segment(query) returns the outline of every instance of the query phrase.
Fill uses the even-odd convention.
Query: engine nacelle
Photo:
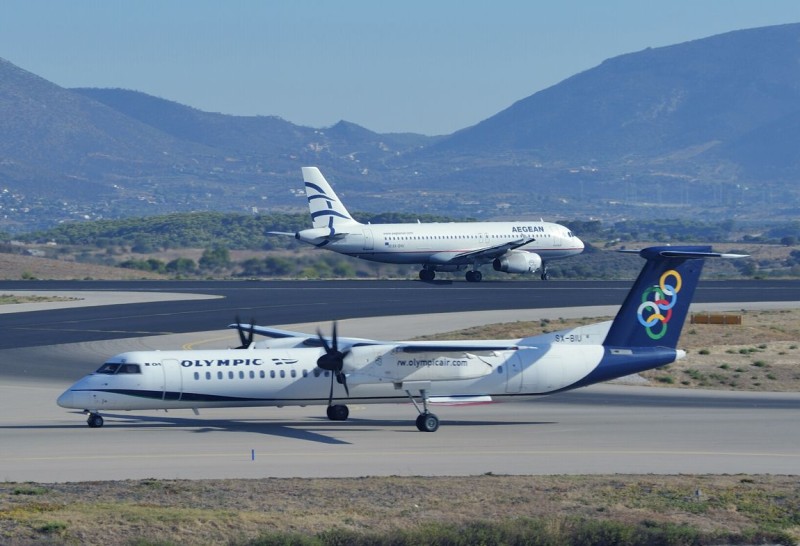
[[[541,257],[537,254],[523,251],[511,251],[493,260],[493,266],[494,270],[509,273],[532,273],[536,271],[541,267],[542,261]]]

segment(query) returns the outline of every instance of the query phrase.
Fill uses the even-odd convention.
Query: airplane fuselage
[[[310,405],[327,404],[331,381],[329,373],[318,368],[316,362],[324,350],[315,348],[274,349],[131,352],[115,356],[96,372],[86,376],[68,389],[58,400],[60,406],[91,411],[267,406]],[[609,363],[615,358],[601,345],[567,341],[541,348],[523,346],[510,350],[454,354],[447,352],[404,352],[394,346],[353,347],[347,361],[349,397],[341,385],[334,385],[335,399],[354,403],[376,403],[408,400],[407,392],[425,390],[429,396],[487,395],[496,398],[541,395],[577,386],[603,362]],[[675,350],[665,350],[662,355],[646,354],[647,366],[651,367],[654,356],[670,363],[678,356]],[[629,353],[624,367],[613,373],[623,375],[635,372],[637,356]]]
[[[352,217],[317,167],[302,167],[312,226],[294,233],[296,239],[315,246],[365,260],[384,263],[422,265],[418,278],[424,281],[432,281],[437,271],[455,272],[470,268],[465,275],[467,282],[479,282],[482,278],[480,266],[491,263],[496,271],[513,274],[531,273],[541,270],[542,280],[548,279],[547,261],[579,254],[584,248],[583,242],[564,226],[543,221],[422,223],[410,224],[362,224]],[[279,235],[289,235],[284,232],[270,232]]]
[[[515,250],[538,254],[544,260],[563,258],[581,253],[584,245],[570,230],[556,223],[540,222],[480,222],[396,224],[363,224],[346,228],[340,237],[322,242],[321,247],[362,259],[386,263],[446,265],[460,255],[488,247],[525,239],[533,240]],[[468,259],[461,263],[462,269],[472,262]],[[476,263],[484,263],[488,260],[476,259]],[[302,239],[303,231],[298,238]]]

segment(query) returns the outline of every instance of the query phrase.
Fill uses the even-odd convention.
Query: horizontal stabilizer
[[[617,250],[621,253],[633,253],[638,254],[646,259],[657,255],[666,258],[677,258],[694,259],[713,258],[736,259],[747,257],[750,255],[742,254],[723,253],[713,252],[687,251],[678,249],[672,249],[668,247],[659,247],[657,248],[649,248],[641,250],[627,250],[629,249]]]

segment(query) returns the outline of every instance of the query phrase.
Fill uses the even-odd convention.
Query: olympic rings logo
[[[651,286],[642,294],[642,301],[637,311],[637,317],[640,324],[645,327],[648,336],[654,340],[660,339],[667,333],[667,325],[671,318],[673,308],[677,302],[679,293],[682,286],[682,278],[676,270],[668,270],[663,273],[657,286]],[[654,328],[660,323],[660,328]]]

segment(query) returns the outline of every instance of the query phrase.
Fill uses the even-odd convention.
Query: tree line
[[[51,257],[71,257],[75,260],[155,272],[176,277],[302,277],[308,278],[367,277],[415,277],[418,267],[374,263],[357,260],[329,252],[318,252],[291,237],[271,235],[270,231],[292,233],[311,226],[307,213],[240,214],[213,212],[198,212],[109,220],[66,223],[52,229],[15,236],[16,244],[12,244],[8,235],[2,237],[0,252],[19,252],[20,244],[52,244]],[[635,274],[640,264],[634,260],[625,260],[612,253],[597,253],[598,248],[618,246],[635,241],[698,243],[715,242],[769,243],[795,246],[800,238],[800,222],[746,230],[731,220],[716,222],[679,219],[651,221],[642,220],[611,222],[576,220],[563,222],[588,244],[583,255],[550,264],[549,271],[554,278],[617,278]],[[793,251],[783,264],[756,264],[747,260],[738,261],[720,274],[751,276],[758,268],[800,276],[800,251]],[[473,221],[430,215],[360,213],[357,218],[364,223],[399,223]],[[167,261],[154,257],[155,253],[182,249],[203,249],[200,259],[180,257]],[[264,256],[231,259],[231,251],[257,251]],[[487,269],[485,276],[507,279],[512,278]]]

